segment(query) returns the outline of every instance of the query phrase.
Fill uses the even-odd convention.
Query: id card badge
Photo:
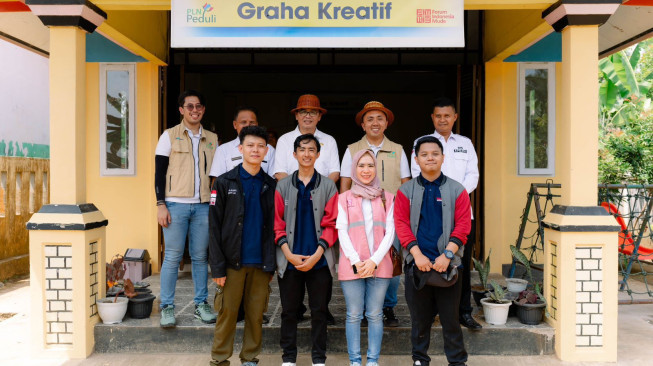
[[[210,199],[210,204],[211,206],[215,206],[217,195],[217,191],[212,189]]]

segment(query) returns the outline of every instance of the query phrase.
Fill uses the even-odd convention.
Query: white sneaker
[[[325,364],[324,363],[318,364],[313,363],[312,366],[325,366]]]
[[[365,365],[368,366],[378,366],[380,365],[376,362],[369,362]]]
[[[296,363],[287,362],[285,362],[281,364],[283,365],[281,366],[296,366]]]
[[[357,362],[352,362],[354,363],[350,363],[350,366],[361,366],[361,364]]]

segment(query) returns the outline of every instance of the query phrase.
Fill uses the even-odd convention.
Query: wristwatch
[[[454,258],[454,253],[450,250],[446,249],[444,252],[445,257],[450,260]]]

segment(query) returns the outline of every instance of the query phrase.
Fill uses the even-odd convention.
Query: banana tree
[[[628,123],[628,121],[639,118],[639,111],[651,109],[651,101],[647,96],[653,80],[653,73],[638,77],[638,65],[644,53],[653,49],[653,41],[649,39],[640,43],[632,49],[632,53],[628,53],[624,50],[615,53],[599,61],[599,74],[600,86],[599,90],[600,126],[603,130],[607,125],[621,126]]]

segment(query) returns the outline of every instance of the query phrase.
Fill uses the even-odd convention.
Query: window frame
[[[523,176],[555,176],[555,155],[556,99],[556,64],[553,62],[546,63],[519,63],[518,70],[518,128],[517,163],[518,175]],[[548,106],[547,110],[548,116],[548,120],[547,137],[548,141],[547,148],[547,154],[548,168],[527,168],[525,163],[526,151],[526,115],[526,103],[525,99],[526,87],[526,71],[532,69],[544,69],[548,70],[547,90]]]
[[[100,176],[132,176],[136,175],[136,132],[135,124],[136,118],[136,63],[100,63],[99,74],[100,72],[99,89],[99,111],[100,133],[99,139],[100,157]],[[107,110],[106,106],[107,100],[106,96],[107,80],[107,71],[127,71],[129,74],[129,97],[128,99],[129,113],[128,127],[130,131],[128,141],[128,168],[124,169],[120,168],[112,169],[107,168],[106,143],[107,124],[106,117]]]

